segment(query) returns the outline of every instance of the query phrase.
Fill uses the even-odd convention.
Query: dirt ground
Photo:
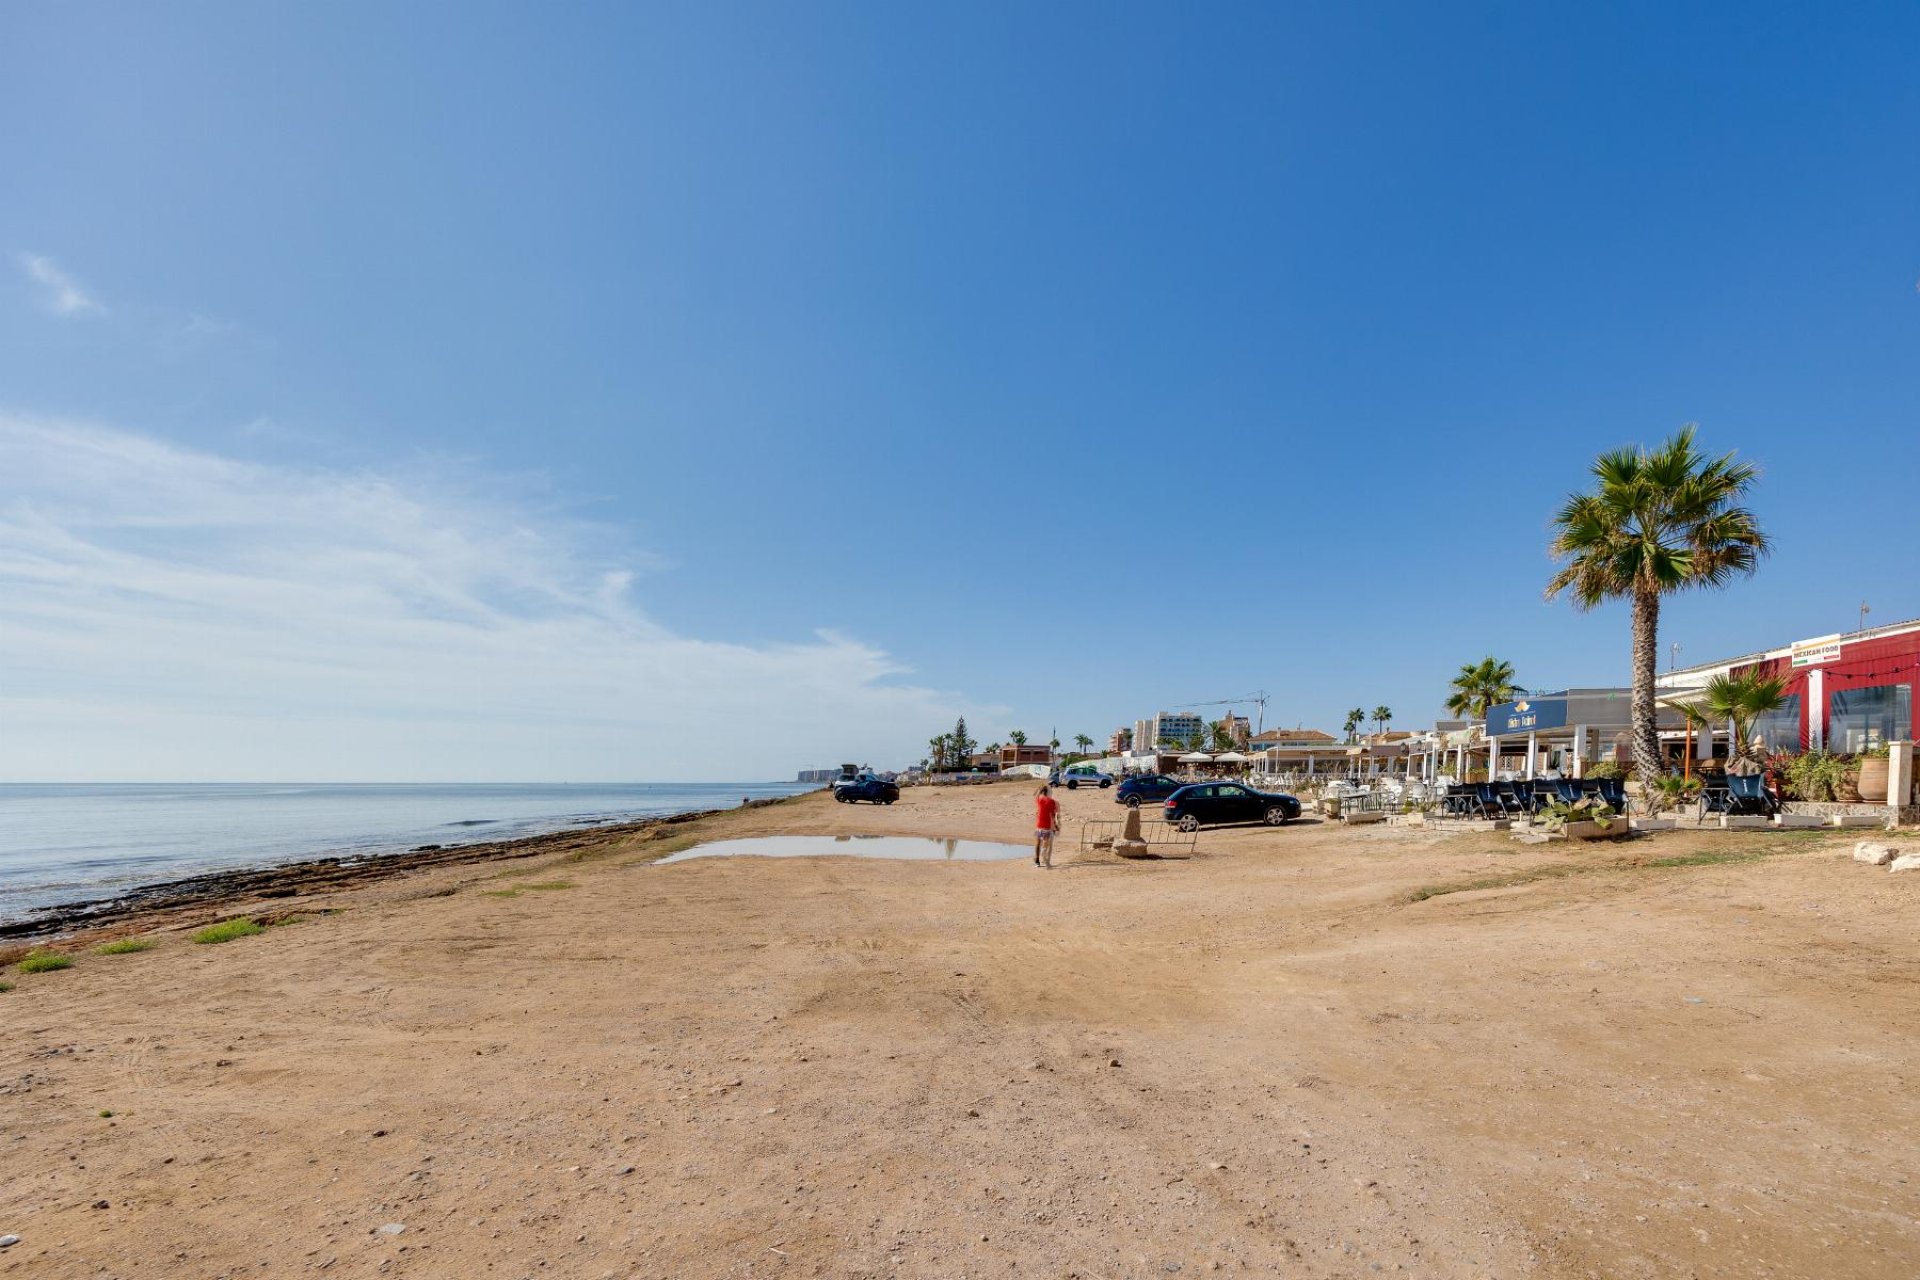
[[[1042,1276],[1099,1279],[1215,1273],[1300,1277],[1913,1277],[1920,1265],[1920,876],[1893,876],[1847,858],[1851,837],[1760,833],[1669,834],[1600,848],[1311,823],[1204,833],[1193,859],[1131,864],[1074,852],[1073,823],[1118,815],[1108,794],[1068,794],[1061,866],[836,859],[647,861],[691,833],[899,833],[1023,841],[1030,829],[1029,788],[910,789],[895,807],[837,806],[819,794],[538,862],[441,868],[289,903],[313,918],[219,946],[191,945],[180,913],[148,925],[156,950],[109,957],[76,943],[71,970],[20,976],[0,1001],[0,1235],[0,1276]],[[1731,852],[1745,861],[1659,865]]]

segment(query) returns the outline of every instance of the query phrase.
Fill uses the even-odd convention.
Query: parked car
[[[1053,771],[1050,779],[1051,785],[1064,785],[1071,790],[1081,786],[1098,787],[1104,790],[1114,785],[1114,778],[1091,766],[1071,766]]]
[[[866,775],[835,785],[833,794],[836,801],[844,803],[866,801],[876,804],[890,805],[898,800],[900,794],[899,787],[894,783],[872,775]]]
[[[1182,830],[1190,832],[1206,826],[1248,822],[1264,822],[1270,825],[1282,825],[1300,816],[1302,803],[1291,795],[1263,792],[1238,783],[1222,782],[1189,785],[1175,792],[1165,801],[1165,819]]]
[[[1143,802],[1152,803],[1163,801],[1189,783],[1163,774],[1143,774],[1129,777],[1120,782],[1115,791],[1115,801],[1131,808],[1139,808]]]

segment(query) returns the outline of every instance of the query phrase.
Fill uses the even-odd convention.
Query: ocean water
[[[113,895],[134,887],[221,869],[251,868],[332,855],[369,856],[403,851],[422,844],[472,843],[703,809],[735,807],[743,800],[792,795],[813,788],[789,783],[638,784],[616,785],[0,784],[0,919],[19,918],[35,908]]]

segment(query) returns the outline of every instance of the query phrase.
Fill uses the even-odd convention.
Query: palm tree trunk
[[[1632,603],[1633,662],[1631,699],[1632,747],[1635,773],[1643,788],[1651,788],[1664,771],[1658,740],[1655,691],[1658,649],[1657,634],[1660,601],[1657,592],[1642,589],[1635,592]]]

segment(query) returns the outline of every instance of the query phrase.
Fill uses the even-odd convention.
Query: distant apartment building
[[[1183,746],[1196,741],[1205,742],[1207,735],[1207,726],[1203,717],[1197,713],[1181,712],[1173,713],[1161,711],[1149,723],[1150,729],[1143,744],[1141,737],[1136,735],[1135,744],[1158,747]]]
[[[1250,745],[1252,730],[1251,722],[1244,716],[1230,714],[1224,719],[1235,750],[1243,750]]]
[[[1144,752],[1151,750],[1155,746],[1154,729],[1154,721],[1150,719],[1142,719],[1135,722],[1131,735],[1132,750]]]
[[[1107,743],[1107,754],[1112,755],[1119,755],[1127,753],[1132,747],[1134,731],[1130,728],[1122,727],[1110,734]]]

